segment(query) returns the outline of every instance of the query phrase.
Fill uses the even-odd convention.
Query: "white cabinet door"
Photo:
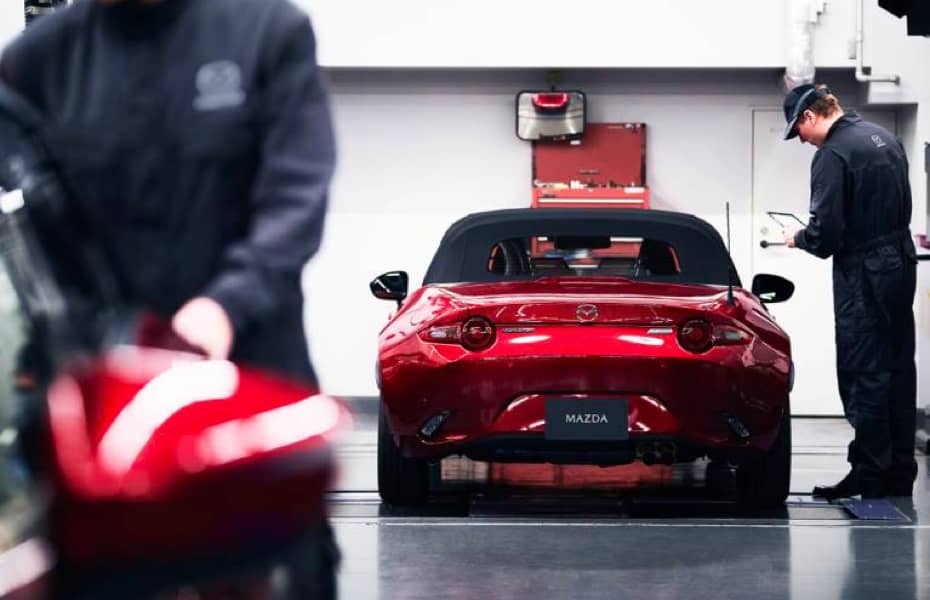
[[[767,211],[795,213],[806,222],[809,215],[810,185],[810,163],[816,148],[795,140],[783,142],[784,118],[781,109],[758,109],[753,111],[752,216],[752,273],[771,273],[783,276],[796,284],[794,297],[785,303],[770,305],[770,309],[779,323],[791,337],[796,376],[792,402],[792,413],[798,415],[842,415],[842,410],[836,382],[831,259],[823,260],[802,251],[778,246],[762,247],[762,242],[782,242],[781,227],[768,215]],[[891,111],[865,111],[860,113],[864,119],[878,123],[892,132],[896,132],[896,114]]]

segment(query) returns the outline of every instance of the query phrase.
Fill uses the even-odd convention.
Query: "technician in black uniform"
[[[301,269],[319,247],[334,161],[334,145],[328,97],[315,61],[315,39],[307,16],[287,0],[79,0],[71,6],[39,19],[5,50],[0,61],[0,78],[38,108],[47,122],[45,137],[92,228],[113,262],[126,299],[172,317],[175,332],[213,357],[230,357],[311,382],[316,380],[307,353],[302,314]]]
[[[845,414],[856,434],[849,448],[850,473],[837,485],[814,488],[814,494],[830,499],[860,494],[865,498],[888,496],[910,496],[917,469],[914,453],[916,406],[915,332],[913,309],[916,281],[916,253],[909,229],[912,207],[907,158],[900,142],[893,134],[851,112],[845,113],[834,95],[823,86],[803,85],[788,93],[783,104],[787,123],[785,139],[796,138],[819,147],[811,166],[811,215],[807,228],[785,232],[785,243],[824,259],[833,256],[833,273],[838,379]]]
[[[169,318],[176,333],[214,358],[228,357],[313,384],[316,378],[308,356],[302,316],[301,270],[320,244],[330,179],[334,166],[334,140],[327,92],[315,60],[315,39],[307,16],[287,0],[78,0],[70,6],[38,20],[6,48],[0,61],[0,79],[30,101],[45,119],[44,138],[90,228],[112,262],[125,300],[133,306],[146,306]],[[327,525],[328,563],[331,567],[338,554]],[[334,580],[322,581],[319,597],[334,597]]]

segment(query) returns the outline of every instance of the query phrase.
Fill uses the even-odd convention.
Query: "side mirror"
[[[560,141],[580,138],[584,133],[586,118],[585,114],[586,100],[584,93],[580,91],[523,91],[516,96],[516,109],[517,115],[516,134],[519,139],[527,141]]]
[[[395,300],[400,305],[407,295],[409,278],[407,273],[403,271],[393,271],[382,274],[370,282],[370,289],[372,293],[376,298],[386,300]]]
[[[795,289],[794,283],[780,276],[768,274],[759,274],[754,277],[751,291],[755,295],[764,303],[776,303],[783,302],[791,298]]]

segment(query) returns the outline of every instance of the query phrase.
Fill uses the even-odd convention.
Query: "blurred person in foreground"
[[[308,17],[288,0],[77,0],[71,6],[39,19],[5,49],[0,60],[0,79],[37,107],[45,123],[43,136],[90,230],[105,251],[124,301],[162,314],[180,338],[212,358],[251,364],[313,386],[317,381],[308,356],[302,315],[301,270],[320,244],[335,153],[328,94],[315,60],[315,39]]]
[[[908,163],[903,146],[894,134],[852,112],[845,112],[834,94],[826,87],[807,84],[790,91],[785,98],[786,140],[795,137],[818,148],[811,165],[810,222],[804,229],[785,231],[785,246],[799,248],[821,258],[833,257],[833,280],[838,382],[845,415],[856,432],[847,456],[852,469],[838,484],[814,487],[813,495],[831,499],[859,495],[865,498],[911,495],[917,469],[915,458],[916,402],[915,330],[913,307],[916,283],[916,252],[909,228],[912,208]]]

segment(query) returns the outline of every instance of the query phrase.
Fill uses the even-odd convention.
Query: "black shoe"
[[[831,486],[815,486],[811,496],[823,498],[827,500],[833,500],[858,495],[860,492],[852,472],[849,472],[838,484]]]

